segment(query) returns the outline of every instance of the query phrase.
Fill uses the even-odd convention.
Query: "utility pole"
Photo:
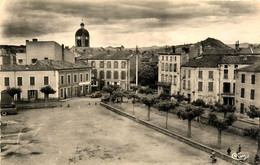
[[[136,46],[136,86],[138,86],[138,61],[139,55],[138,46]]]

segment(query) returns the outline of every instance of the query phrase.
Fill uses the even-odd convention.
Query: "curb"
[[[233,164],[238,165],[249,165],[248,163],[242,162],[231,157],[221,152],[202,144],[194,141],[185,137],[184,137],[166,129],[160,127],[138,118],[132,115],[122,111],[110,105],[101,102],[100,105],[118,114],[126,117],[138,123],[146,126],[157,131],[175,139],[176,139],[189,145],[205,152],[211,154],[212,150],[214,150],[216,154],[216,156]]]

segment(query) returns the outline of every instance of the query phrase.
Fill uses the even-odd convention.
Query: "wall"
[[[7,88],[8,87],[4,86],[4,77],[9,77],[9,87],[19,87],[22,89],[21,98],[22,99],[27,100],[28,98],[27,90],[37,90],[38,92],[38,98],[44,98],[44,94],[40,92],[40,90],[43,86],[44,88],[44,76],[48,76],[49,78],[49,84],[54,90],[58,91],[58,87],[56,83],[56,77],[58,76],[58,72],[56,71],[5,71],[1,71],[0,78],[0,87],[1,91]],[[17,77],[22,77],[22,86],[18,86],[17,83]],[[30,77],[35,77],[35,85],[30,85]],[[58,98],[58,92],[57,92],[54,94],[49,95],[50,98]]]
[[[16,64],[21,65],[27,65],[27,54],[25,53],[16,53]],[[21,63],[19,63],[19,59],[20,60],[24,61]]]
[[[251,105],[255,105],[256,107],[260,107],[260,72],[245,72],[240,71],[239,70],[238,75],[236,78],[236,95],[235,100],[236,104],[235,104],[237,111],[235,112],[240,113],[240,104],[243,103],[244,105],[244,113],[246,116],[246,112],[250,109],[248,107]],[[255,96],[254,100],[252,100],[250,99],[250,95],[251,89],[255,90]],[[241,83],[241,74],[245,74],[245,83]],[[255,75],[255,84],[251,84],[251,75]],[[245,90],[244,98],[241,98],[241,88],[244,88]]]

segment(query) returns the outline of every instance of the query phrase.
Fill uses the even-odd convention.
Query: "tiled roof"
[[[253,72],[260,72],[260,62],[258,62],[249,66],[238,69],[238,71]]]
[[[135,56],[135,53],[128,51],[110,51],[109,53],[106,51],[97,51],[95,52],[91,55],[82,55],[82,56],[77,58],[77,59],[82,60],[82,59],[97,60],[125,60],[130,59],[134,54]]]
[[[254,56],[249,56],[231,55],[205,55],[199,58],[195,58],[186,63],[181,66],[186,67],[217,67],[219,63],[220,64],[252,64],[256,62],[260,62],[260,57]]]
[[[1,65],[0,71],[34,71],[51,70],[61,70],[72,69],[76,69],[91,68],[81,64],[76,64],[63,61],[45,60],[39,60],[41,61],[37,61],[35,64],[27,65]]]

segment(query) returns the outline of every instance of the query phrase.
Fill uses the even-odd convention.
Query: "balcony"
[[[157,85],[160,86],[167,87],[171,87],[172,83],[168,82],[158,82]]]

